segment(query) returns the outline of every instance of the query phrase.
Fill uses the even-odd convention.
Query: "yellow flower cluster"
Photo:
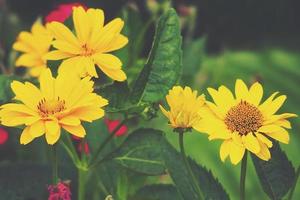
[[[208,87],[208,91],[214,102],[206,101],[203,95],[197,97],[197,91],[192,92],[191,88],[187,87],[183,88],[176,86],[170,91],[166,98],[171,111],[166,111],[161,105],[160,107],[165,116],[169,119],[170,125],[174,128],[193,128],[198,131],[209,134],[209,140],[218,139],[223,140],[220,150],[220,155],[222,162],[229,156],[232,163],[235,164],[239,163],[243,157],[246,149],[264,160],[269,160],[271,157],[269,149],[273,146],[270,137],[283,143],[289,143],[289,135],[286,129],[290,129],[292,124],[286,119],[297,116],[291,113],[275,114],[286,100],[286,96],[282,95],[276,97],[278,92],[273,93],[268,99],[262,102],[263,92],[262,86],[257,81],[249,89],[242,80],[237,80],[235,87],[235,97],[229,89],[224,86],[220,86],[217,90]]]
[[[33,26],[31,32],[21,32],[13,46],[14,49],[23,53],[16,62],[16,66],[22,66],[30,68],[30,75],[37,77],[40,75],[43,69],[47,67],[47,60],[63,60],[58,71],[60,73],[65,72],[72,73],[75,71],[79,76],[83,77],[87,76],[98,77],[96,70],[95,65],[101,68],[102,72],[114,80],[121,81],[126,80],[126,75],[122,69],[122,63],[119,58],[109,53],[123,47],[128,43],[128,39],[120,33],[125,23],[119,18],[115,19],[104,26],[104,12],[100,9],[94,9],[92,8],[85,10],[80,6],[73,8],[73,21],[75,32],[75,36],[72,31],[62,23],[58,22],[53,22],[49,23],[44,26],[38,21]],[[49,52],[51,46],[56,49]]]
[[[20,140],[20,144],[27,144],[36,138],[45,135],[47,143],[52,145],[56,143],[60,137],[61,132],[61,128],[78,137],[84,137],[86,133],[84,128],[81,124],[82,121],[91,122],[104,116],[104,112],[103,107],[108,104],[107,100],[93,92],[93,87],[94,83],[90,77],[98,77],[96,70],[95,65],[101,68],[102,72],[114,80],[121,81],[126,80],[126,75],[122,69],[122,62],[115,56],[109,53],[123,47],[128,43],[128,39],[120,33],[125,22],[118,18],[104,25],[104,14],[102,10],[92,8],[85,10],[81,7],[73,7],[73,13],[74,35],[72,31],[63,24],[58,22],[47,23],[45,27],[40,21],[35,22],[32,27],[31,32],[21,32],[13,46],[14,49],[22,53],[16,62],[16,66],[23,66],[29,68],[30,75],[39,78],[40,87],[39,88],[29,82],[22,83],[18,81],[12,81],[11,86],[12,90],[15,95],[16,102],[3,105],[0,108],[0,119],[2,124],[6,126],[15,126],[26,125],[21,135]],[[47,68],[47,60],[63,60],[58,70],[58,76],[54,78],[49,68]],[[50,51],[51,47],[55,50]]]

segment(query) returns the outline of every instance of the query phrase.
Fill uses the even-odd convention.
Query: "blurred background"
[[[180,83],[191,87],[205,93],[208,86],[217,87],[222,84],[226,85],[232,89],[237,78],[241,78],[250,84],[257,80],[263,83],[266,97],[276,90],[289,97],[281,112],[292,112],[300,115],[300,95],[299,91],[300,79],[300,2],[296,0],[248,0],[244,1],[236,0],[176,0],[172,1],[156,0],[86,0],[84,1],[77,1],[89,7],[103,8],[107,21],[118,16],[125,20],[125,28],[124,32],[129,38],[128,48],[122,52],[118,52],[124,62],[124,69],[129,77],[130,83],[141,69],[151,46],[155,29],[155,21],[164,8],[173,5],[179,14],[182,28],[183,41],[184,69]],[[0,0],[0,64],[2,69],[11,66],[17,54],[10,48],[21,30],[29,30],[35,20],[46,16],[61,3],[70,3],[75,1],[45,0]],[[194,133],[187,136],[186,143],[187,152],[200,163],[210,169],[223,185],[233,199],[238,199],[239,191],[239,166],[233,166],[230,162],[222,163],[219,158],[219,141],[209,142],[206,135]],[[37,159],[46,159],[27,152],[30,147],[19,147],[17,134],[12,134],[8,128],[0,127],[0,159],[3,163],[16,160]],[[290,144],[281,146],[285,151],[296,169],[300,164],[299,150],[300,144],[300,119],[293,119]],[[261,189],[259,181],[255,173],[253,163],[249,161],[246,188],[247,199],[268,199]],[[160,128],[166,123],[166,119],[160,116],[149,123],[144,123],[143,126],[154,126]],[[177,138],[166,124],[164,128],[171,143],[177,146]],[[299,183],[294,195],[294,199],[300,196],[300,185]],[[7,100],[1,98],[1,104]],[[6,172],[0,169],[0,174]],[[4,96],[0,90],[0,95]]]

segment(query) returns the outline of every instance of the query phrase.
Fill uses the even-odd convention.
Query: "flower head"
[[[68,3],[66,4],[60,4],[56,9],[51,11],[45,18],[45,21],[46,23],[55,21],[64,23],[66,19],[71,16],[73,7],[77,7],[81,6],[85,8],[86,10],[86,7],[80,3]]]
[[[197,91],[192,91],[190,87],[183,88],[179,86],[174,86],[169,92],[169,93],[166,97],[167,102],[170,108],[170,111],[165,110],[160,104],[160,108],[165,116],[169,119],[170,125],[174,128],[182,128],[186,129],[193,128],[197,125],[200,120],[202,116],[201,113],[204,108],[205,110],[205,99],[204,95],[197,96]]]
[[[18,36],[16,41],[13,45],[13,49],[22,52],[22,55],[17,59],[15,63],[17,67],[23,66],[29,68],[30,70],[29,72],[31,76],[37,77],[46,67],[46,61],[43,57],[48,53],[53,38],[46,28],[42,25],[40,21],[36,21],[33,25],[30,32],[22,31]]]
[[[14,126],[25,125],[26,127],[21,134],[20,143],[25,144],[31,142],[34,138],[39,137],[45,134],[47,143],[52,145],[60,138],[61,128],[74,135],[80,137],[85,137],[85,130],[81,124],[81,121],[91,122],[104,116],[104,111],[102,107],[108,104],[108,101],[95,93],[93,93],[93,83],[89,77],[82,79],[75,75],[69,74],[59,74],[57,78],[53,78],[50,70],[46,69],[40,76],[40,89],[28,82],[23,83],[16,81],[12,82],[11,87],[16,96],[14,97],[21,103],[10,103],[1,106],[0,117],[2,124],[8,126]]]
[[[105,119],[104,121],[107,127],[109,132],[112,133],[115,128],[121,123],[120,120],[115,120]],[[126,134],[128,129],[126,125],[122,125],[124,126],[121,126],[119,130],[115,133],[115,136],[120,137],[118,136],[122,136]]]
[[[102,10],[98,9],[93,9],[91,8],[85,11],[82,7],[73,7],[73,20],[76,36],[63,24],[58,22],[52,22],[47,24],[47,28],[52,32],[55,39],[52,43],[56,50],[49,52],[45,58],[49,60],[58,60],[65,59],[61,64],[59,68],[59,73],[67,71],[67,72],[76,71],[79,75],[83,77],[88,75],[94,77],[98,77],[95,67],[96,65],[108,76],[114,80],[123,81],[126,79],[126,74],[121,70],[122,64],[119,58],[109,53],[121,48],[126,45],[128,41],[127,37],[123,36],[120,32],[124,26],[124,22],[119,18],[113,20],[104,26],[104,14]]]
[[[48,186],[48,190],[49,194],[48,200],[71,200],[71,193],[69,183],[61,182],[60,182],[56,185],[52,185]]]
[[[8,133],[4,128],[0,127],[0,145],[5,144],[7,142],[8,138]]]
[[[208,87],[208,91],[214,102],[206,102],[212,113],[207,113],[205,118],[201,121],[201,126],[195,128],[201,131],[209,134],[209,139],[224,139],[220,149],[220,155],[222,162],[229,156],[232,163],[235,164],[239,163],[243,157],[245,150],[248,150],[260,158],[267,161],[271,158],[269,148],[273,147],[270,138],[277,140],[284,143],[289,143],[289,135],[286,129],[291,128],[290,122],[286,119],[297,115],[291,113],[275,114],[283,104],[286,98],[285,95],[276,96],[278,92],[273,93],[267,100],[262,103],[261,102],[263,95],[263,88],[258,82],[254,83],[249,89],[242,80],[237,80],[235,87],[235,98],[229,89],[224,86],[222,86],[217,90]]]

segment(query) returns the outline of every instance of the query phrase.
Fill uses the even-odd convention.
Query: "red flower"
[[[113,130],[120,124],[120,120],[113,120],[105,119],[104,121],[108,128],[108,130],[111,134]],[[126,134],[128,129],[126,125],[123,125],[116,133],[115,135],[117,136],[121,136],[125,134]]]
[[[4,128],[0,127],[0,145],[1,145],[7,142],[8,138],[8,133]]]
[[[87,142],[85,142],[84,145],[84,152],[85,154],[89,154],[90,153],[89,146]],[[78,144],[78,151],[81,152],[82,152],[82,146],[83,146],[81,142]]]
[[[71,196],[70,187],[69,183],[61,182],[60,182],[56,185],[52,185],[48,186],[48,190],[49,194],[48,200],[71,200]]]
[[[56,9],[51,11],[45,18],[45,21],[46,23],[54,21],[61,22],[63,23],[72,13],[72,11],[73,7],[77,7],[81,6],[85,9],[87,9],[87,7],[80,3],[69,3],[67,4],[60,4]]]

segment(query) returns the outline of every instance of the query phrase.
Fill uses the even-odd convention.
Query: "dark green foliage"
[[[159,100],[163,98],[171,87],[177,82],[181,73],[182,67],[182,60],[181,39],[179,23],[178,17],[174,9],[169,9],[159,20],[157,25],[156,30],[155,36],[152,48],[147,61],[142,71],[139,76],[135,82],[132,93],[130,98],[132,102],[136,103],[141,102],[154,102]]]
[[[182,199],[179,195],[177,190],[173,185],[165,184],[158,184],[156,185],[148,185],[141,188],[132,199],[133,200],[182,200]]]
[[[294,182],[295,173],[294,168],[284,152],[281,149],[277,142],[273,142],[273,146],[271,149],[271,154],[272,156],[270,160],[266,162],[258,158],[252,154],[252,158],[258,176],[263,189],[270,198],[275,200],[283,198],[287,193],[292,186]]]
[[[181,195],[182,195],[183,199],[196,200],[200,199],[199,195],[195,189],[193,182],[189,176],[188,172],[185,167],[184,163],[180,155],[171,145],[166,143],[163,147],[163,154],[165,163],[169,173],[177,188]],[[205,197],[205,199],[218,200],[225,200],[229,199],[229,196],[218,181],[212,174],[212,173],[205,168],[199,165],[193,160],[189,158],[189,161],[192,168],[194,174],[198,180],[199,185],[201,190]]]
[[[157,130],[151,129],[139,129],[130,134],[129,136],[122,145],[118,151],[114,156],[114,160],[122,165],[127,168],[134,170],[134,171],[150,175],[159,175],[165,173],[165,167],[161,155],[161,144],[163,139],[162,132]]]

